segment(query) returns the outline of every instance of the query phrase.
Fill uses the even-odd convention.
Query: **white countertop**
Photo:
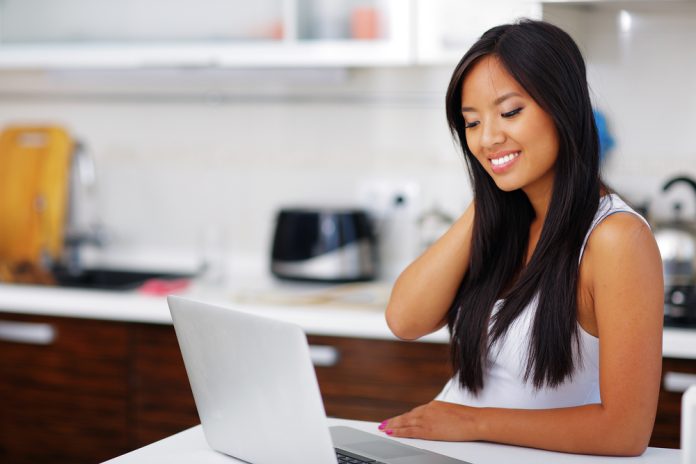
[[[498,464],[503,463],[530,464],[586,464],[619,462],[623,463],[664,464],[680,464],[681,450],[654,448],[648,448],[642,456],[631,458],[620,458],[567,454],[519,447],[476,442],[441,442],[392,438],[407,444],[478,464]],[[109,464],[154,464],[163,463],[172,464],[183,463],[214,464],[228,464],[242,461],[214,451],[208,447],[201,426],[197,426],[107,462]],[[328,419],[329,425],[346,425],[377,434],[377,423],[335,419]]]
[[[257,282],[256,286],[250,285],[226,289],[194,285],[180,295],[298,324],[310,335],[340,336],[390,340],[397,340],[386,325],[383,313],[389,291],[389,284],[380,282],[337,286]],[[145,295],[135,291],[120,292],[87,290],[21,285],[0,285],[0,312],[110,320],[117,321],[172,324],[165,297]],[[667,357],[696,359],[696,330],[665,328],[663,340],[663,355]],[[448,333],[443,329],[420,340],[425,342],[448,343]]]
[[[298,324],[309,334],[396,340],[388,328],[384,318],[384,301],[388,297],[389,287],[383,283],[369,283],[337,286],[278,283],[270,286],[244,287],[225,289],[195,285],[177,295],[204,301]],[[164,324],[172,324],[165,297],[145,295],[135,291],[103,291],[20,285],[0,285],[0,312],[7,312],[28,314]],[[446,343],[449,338],[445,329],[421,339],[422,341]]]

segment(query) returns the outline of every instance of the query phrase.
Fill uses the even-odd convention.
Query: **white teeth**
[[[512,160],[520,155],[520,152],[515,152],[517,153],[512,153],[497,159],[491,159],[491,161],[494,166],[498,166],[503,165],[508,163]]]

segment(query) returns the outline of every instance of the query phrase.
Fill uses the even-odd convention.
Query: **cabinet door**
[[[132,432],[136,447],[140,447],[161,439],[200,423],[194,400],[173,326],[164,325],[134,324],[133,367],[133,388],[132,395],[134,420]]]
[[[404,412],[434,399],[451,375],[449,361],[448,346],[444,344],[417,343],[332,337],[309,336],[309,341],[316,354],[318,346],[320,353],[334,353],[315,360],[315,368],[327,415],[333,417],[374,421],[379,421]]]
[[[406,64],[411,57],[410,42],[410,0],[265,0],[250,2],[243,0],[1,0],[0,5],[0,68],[139,68],[143,67],[332,66]]]
[[[433,399],[450,377],[447,345],[359,339],[352,338],[309,336],[309,340],[319,384],[327,415],[334,417],[376,421],[408,410]],[[134,347],[134,432],[137,446],[142,446],[197,424],[199,420],[173,327],[155,325],[137,324]]]
[[[128,384],[127,365],[128,329],[126,324],[99,321],[0,314],[0,425],[0,463],[90,463],[99,462],[129,451],[127,394]]]
[[[659,397],[657,414],[650,445],[655,447],[680,448],[681,398],[688,385],[696,383],[696,360],[669,358],[663,358],[662,382]]]
[[[485,31],[494,26],[511,22],[521,17],[540,19],[542,15],[541,2],[528,0],[498,0],[491,2],[484,2],[476,0],[416,0],[415,20],[417,33],[416,40],[416,61],[420,64],[456,64],[470,47]]]

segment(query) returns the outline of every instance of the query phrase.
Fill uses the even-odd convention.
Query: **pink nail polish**
[[[393,431],[391,430],[386,430],[385,433],[389,435],[392,435],[393,433]]]
[[[382,422],[381,422],[378,427],[381,430],[383,430],[386,426],[387,421],[386,420]]]

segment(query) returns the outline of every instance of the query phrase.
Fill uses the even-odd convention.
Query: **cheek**
[[[558,140],[555,127],[551,121],[546,118],[540,118],[540,122],[536,124],[527,127],[525,138],[531,142],[534,148],[533,152],[543,159],[544,164],[554,165],[558,155]]]
[[[480,145],[476,136],[471,134],[466,137],[466,143],[469,150],[479,162],[482,162],[481,153],[482,151]]]
[[[541,140],[540,141],[540,150],[544,155],[544,159],[548,165],[554,165],[558,155],[558,143],[557,138],[554,133],[551,135]]]

